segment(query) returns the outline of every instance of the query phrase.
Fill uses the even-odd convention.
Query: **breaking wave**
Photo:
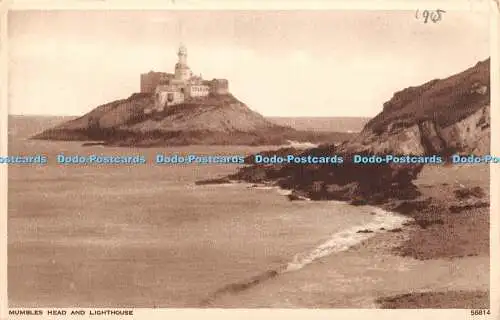
[[[299,270],[318,259],[322,258],[334,253],[344,251],[357,244],[371,237],[383,229],[387,230],[401,227],[403,223],[410,220],[409,218],[391,213],[379,208],[374,208],[372,211],[376,213],[373,221],[367,224],[360,226],[354,226],[350,228],[334,234],[327,240],[311,251],[304,254],[296,254],[293,259],[287,266],[284,272],[287,272]],[[358,233],[363,230],[367,230],[372,231],[369,233]]]
[[[325,241],[310,251],[303,253],[296,254],[290,262],[275,269],[265,271],[252,278],[229,284],[214,292],[206,299],[201,304],[206,307],[218,297],[225,294],[235,294],[249,289],[267,280],[277,277],[282,274],[299,270],[319,259],[338,252],[344,251],[379,233],[383,230],[389,230],[400,227],[406,222],[412,219],[374,207],[371,211],[375,213],[374,219],[370,223],[354,226],[348,229],[333,234]],[[358,231],[369,230],[366,234]]]
[[[318,147],[319,144],[317,144],[309,142],[301,142],[297,141],[287,140],[288,145],[286,146],[300,149],[303,148],[313,148]]]

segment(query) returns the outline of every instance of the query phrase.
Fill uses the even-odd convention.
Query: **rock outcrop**
[[[273,184],[285,189],[293,190],[295,195],[314,200],[335,200],[348,201],[355,205],[366,204],[380,204],[390,199],[412,199],[420,194],[412,183],[424,165],[372,164],[359,165],[352,161],[353,154],[347,153],[345,149],[331,145],[325,145],[320,147],[301,151],[296,150],[289,153],[299,157],[312,155],[316,156],[341,154],[344,160],[343,164],[274,164],[270,165],[256,164],[242,168],[236,173],[229,176],[229,180],[266,184]],[[361,152],[357,154],[368,156],[373,154]],[[251,161],[252,157],[248,157],[246,161]],[[279,155],[286,148],[278,151]]]
[[[486,153],[489,149],[490,121],[490,61],[487,59],[460,73],[441,80],[436,79],[417,87],[411,87],[396,93],[392,99],[385,103],[381,113],[369,121],[361,133],[350,142],[349,149],[369,151],[377,153],[424,154],[448,154],[458,152],[469,152]]]
[[[332,140],[343,141],[352,135],[345,133],[319,133],[298,131],[288,127],[275,124],[269,121],[261,115],[253,111],[240,101],[230,94],[220,95],[210,95],[206,97],[189,99],[184,103],[170,107],[164,111],[150,114],[144,111],[152,108],[154,102],[152,94],[138,93],[131,96],[127,99],[118,100],[98,107],[81,117],[64,123],[54,128],[45,131],[33,137],[35,139],[91,141],[102,141],[105,145],[126,146],[150,146],[204,144],[223,145],[286,145],[288,141],[313,142]]]
[[[285,152],[304,156],[311,155],[341,155],[344,159],[343,164],[310,164],[254,165],[242,168],[236,173],[230,176],[230,180],[239,180],[257,183],[273,183],[281,187],[294,190],[294,194],[300,195],[314,200],[329,199],[342,200],[357,204],[380,204],[393,199],[411,199],[418,196],[419,192],[412,182],[423,168],[423,164],[355,164],[352,160],[353,154],[370,155],[384,154],[405,155],[440,155],[445,161],[450,153],[465,153],[488,154],[490,142],[490,76],[488,59],[465,71],[442,80],[434,80],[417,87],[408,88],[396,93],[392,99],[384,104],[383,111],[369,122],[359,135],[339,146],[325,145],[303,151],[279,150],[278,154]]]

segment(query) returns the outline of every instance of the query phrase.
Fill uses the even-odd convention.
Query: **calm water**
[[[374,221],[370,208],[351,207],[343,204],[327,202],[291,202],[274,190],[250,188],[246,185],[226,186],[195,186],[194,181],[234,172],[237,165],[206,165],[162,166],[151,164],[132,166],[63,166],[55,163],[56,153],[121,155],[144,154],[152,162],[156,153],[245,154],[259,149],[244,147],[189,147],[146,149],[83,147],[77,142],[53,142],[24,140],[34,130],[32,125],[25,129],[18,120],[11,130],[9,150],[10,155],[43,153],[49,157],[49,164],[41,166],[9,166],[9,206],[8,243],[9,298],[11,306],[75,306],[196,307],[211,294],[232,283],[238,283],[296,260],[298,254],[309,258],[314,250],[332,238],[332,234]]]

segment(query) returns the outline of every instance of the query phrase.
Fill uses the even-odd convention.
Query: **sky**
[[[410,11],[140,11],[11,11],[8,18],[9,56],[9,114],[42,115],[82,115],[99,105],[118,99],[126,98],[140,90],[140,74],[150,71],[173,72],[180,42],[188,49],[188,64],[193,72],[207,79],[228,78],[231,92],[252,109],[266,116],[355,116],[372,117],[381,111],[383,103],[391,98],[393,93],[409,86],[416,86],[436,78],[444,78],[464,70],[489,57],[489,20],[484,13],[446,12],[438,23],[425,23]]]

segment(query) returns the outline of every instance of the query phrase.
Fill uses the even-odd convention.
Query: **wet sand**
[[[312,308],[487,308],[489,304],[489,207],[466,209],[451,214],[449,208],[489,199],[457,199],[453,190],[478,186],[484,189],[488,195],[489,172],[486,166],[463,166],[459,167],[429,167],[424,170],[416,183],[422,191],[421,199],[433,198],[425,208],[405,214],[416,219],[419,223],[408,223],[401,228],[379,232],[370,238],[344,252],[339,252],[323,258],[301,270],[281,275],[243,292],[224,296],[211,303],[213,307],[231,307],[238,303],[249,307]]]

